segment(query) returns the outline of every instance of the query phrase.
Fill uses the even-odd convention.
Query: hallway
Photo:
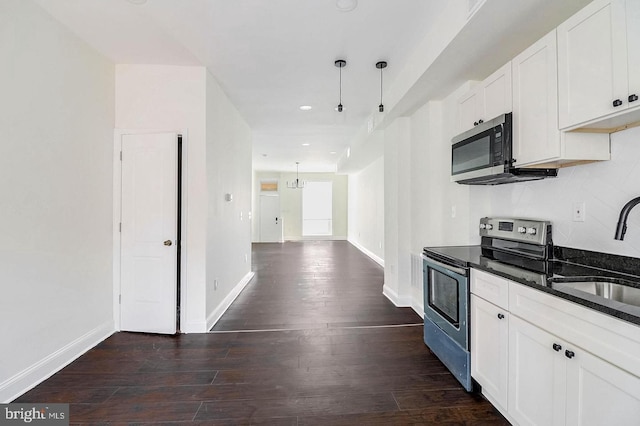
[[[261,424],[293,425],[420,424],[509,424],[480,396],[467,394],[423,344],[419,317],[409,308],[396,309],[382,294],[382,269],[348,243],[328,241],[254,245],[253,259],[256,276],[210,333],[167,336],[127,333],[117,333],[14,402],[70,403],[71,423],[181,423],[230,425]]]

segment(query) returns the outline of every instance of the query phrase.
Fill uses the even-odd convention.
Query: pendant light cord
[[[384,103],[383,102],[383,69],[381,66],[380,71],[380,104]]]
[[[342,66],[340,66],[339,69],[339,104],[341,104],[341,74]]]

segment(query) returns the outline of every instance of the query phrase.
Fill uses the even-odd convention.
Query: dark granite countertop
[[[640,326],[640,306],[620,302],[563,285],[562,281],[580,281],[585,277],[589,280],[596,280],[598,276],[604,280],[628,286],[628,291],[640,294],[640,259],[564,247],[554,247],[554,258],[546,262],[537,262],[534,266],[525,261],[520,265],[507,264],[491,257],[490,253],[483,253],[481,246],[459,246],[425,247],[424,252],[430,257],[462,267],[472,267],[545,292]]]

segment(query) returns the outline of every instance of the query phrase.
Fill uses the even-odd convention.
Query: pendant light
[[[299,177],[299,162],[296,162],[296,177],[295,181],[291,182],[287,181],[287,187],[291,189],[300,189],[304,188],[305,184],[305,182],[300,180]]]
[[[383,72],[382,70],[387,67],[387,62],[385,61],[380,61],[375,64],[377,69],[380,69],[380,99],[379,112],[384,112],[383,97]]]
[[[339,103],[337,107],[337,112],[342,112],[343,110],[343,106],[341,100],[341,85],[342,87],[341,80],[341,74],[342,68],[346,66],[346,61],[341,59],[334,61],[334,65],[340,69],[339,73],[340,77],[339,84]]]

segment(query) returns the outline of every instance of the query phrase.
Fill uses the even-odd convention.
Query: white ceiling
[[[384,86],[389,88],[412,52],[449,1],[469,1],[465,0],[360,0],[356,10],[342,13],[336,6],[336,0],[150,0],[144,4],[135,5],[126,0],[34,0],[92,46],[116,63],[187,65],[205,65],[215,77],[253,130],[253,151],[254,169],[295,171],[295,162],[300,160],[300,171],[334,171],[337,160],[355,134],[377,108],[380,100],[380,71],[374,67],[377,61],[386,60],[390,64],[384,71]],[[342,102],[346,111],[339,113],[333,109],[338,105],[339,69],[333,65],[336,59],[346,59],[347,65],[342,71]],[[300,105],[311,105],[313,109],[307,112],[299,110]]]

